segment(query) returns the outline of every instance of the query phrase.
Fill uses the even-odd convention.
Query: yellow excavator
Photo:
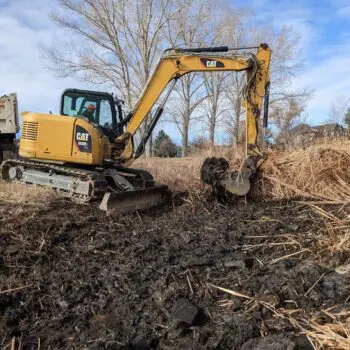
[[[101,198],[100,209],[108,211],[113,209],[121,213],[137,209],[143,209],[158,204],[166,190],[166,186],[155,186],[152,176],[147,171],[130,168],[131,163],[143,153],[148,140],[163,111],[164,106],[177,80],[182,76],[192,72],[245,71],[247,77],[245,86],[242,92],[245,101],[246,113],[246,157],[239,172],[229,172],[226,166],[220,174],[213,167],[214,177],[204,176],[204,181],[214,186],[220,185],[224,190],[237,195],[246,195],[250,187],[249,179],[255,173],[263,158],[257,142],[259,118],[264,98],[268,98],[270,80],[269,74],[271,51],[266,43],[257,47],[237,49],[225,46],[204,48],[173,48],[165,50],[143,91],[135,107],[126,117],[123,113],[122,102],[109,93],[72,89],[65,90],[62,95],[59,115],[23,112],[19,154],[19,158],[4,161],[1,166],[0,175],[2,179],[48,186],[64,191],[76,200],[85,202]],[[164,96],[153,116],[149,113],[163,92]],[[267,102],[265,99],[264,128],[267,123]],[[141,128],[145,130],[138,141],[136,135]],[[147,128],[141,127],[147,119]]]

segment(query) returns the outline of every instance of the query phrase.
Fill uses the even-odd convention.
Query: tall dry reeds
[[[283,199],[297,197],[327,201],[333,203],[339,203],[350,202],[350,144],[345,145],[323,145],[311,147],[305,150],[298,150],[290,152],[271,152],[268,156],[267,160],[263,165],[260,174],[260,196],[266,198]]]
[[[311,147],[304,150],[297,150],[288,152],[270,151],[267,155],[267,159],[261,167],[255,189],[256,198],[265,199],[283,199],[300,198],[326,201],[332,203],[339,203],[350,202],[350,142],[340,144],[324,144]],[[157,182],[167,184],[172,190],[200,190],[200,168],[205,158],[214,156],[227,158],[232,169],[238,169],[244,156],[243,148],[211,147],[206,147],[186,158],[142,158],[136,161],[133,166],[145,169],[152,173]]]
[[[259,201],[293,199],[304,202],[310,209],[309,211],[319,223],[320,230],[314,234],[318,236],[319,250],[323,256],[345,253],[350,249],[350,217],[344,204],[350,203],[350,142],[317,145],[306,149],[287,152],[270,151],[260,170],[255,184],[253,188],[253,198]],[[213,156],[226,158],[230,163],[232,169],[237,169],[242,161],[244,153],[242,149],[226,148],[212,148],[208,147],[187,158],[143,158],[135,162],[134,166],[145,169],[152,173],[156,181],[167,185],[173,190],[199,192],[201,188],[200,177],[200,168],[205,158]],[[335,213],[324,205],[339,205]]]

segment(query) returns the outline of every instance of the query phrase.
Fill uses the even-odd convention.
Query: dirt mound
[[[3,349],[10,349],[11,338],[24,349],[79,349],[266,349],[313,349],[305,334],[309,318],[319,314],[325,324],[348,307],[349,279],[347,275],[338,275],[335,268],[346,263],[347,256],[340,254],[327,261],[319,260],[321,248],[314,233],[319,230],[320,221],[315,219],[317,214],[308,207],[289,202],[247,203],[241,202],[227,208],[212,204],[194,203],[188,197],[185,204],[176,209],[171,205],[160,210],[118,218],[106,216],[95,208],[73,204],[63,199],[42,206],[0,205],[0,332]],[[320,312],[327,309],[329,315]]]
[[[211,157],[205,159],[202,166],[200,170],[200,176],[202,181],[207,184],[214,185],[222,178],[222,174],[224,174],[229,168],[229,163],[223,158]]]

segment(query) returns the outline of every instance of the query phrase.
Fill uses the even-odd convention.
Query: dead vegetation
[[[235,148],[221,147],[213,149],[210,147],[204,147],[196,152],[192,152],[191,156],[183,158],[148,158],[146,157],[138,159],[133,165],[133,167],[145,169],[150,172],[158,183],[162,183],[168,185],[171,190],[178,191],[183,191],[198,192],[202,188],[199,176],[200,172],[200,168],[204,160],[208,157],[216,156],[225,158],[229,161],[232,168],[237,167],[243,157],[243,149],[239,148]]]
[[[350,141],[332,144],[322,144],[305,149],[301,149],[289,152],[268,152],[266,161],[262,166],[255,192],[257,199],[264,200],[278,199],[279,200],[301,198],[321,201],[334,204],[350,202]],[[229,161],[232,169],[238,169],[244,154],[243,149],[239,148],[219,148],[213,149],[209,147],[202,149],[199,153],[186,158],[141,158],[134,163],[134,167],[139,167],[150,171],[158,182],[166,184],[173,190],[191,190],[198,191],[201,187],[199,176],[199,171],[204,159],[210,156],[223,157]]]
[[[291,152],[284,152],[270,153],[268,158],[262,168],[261,191],[260,195],[265,198],[269,198],[282,199],[300,197],[332,203],[340,203],[342,204],[350,202],[350,143],[341,145],[323,145],[311,147],[304,150],[298,150]]]
[[[50,189],[38,186],[32,185],[24,186],[19,183],[10,183],[0,180],[0,206],[3,205],[19,204],[24,205],[28,204],[36,206],[40,206],[43,205],[51,199],[58,197],[58,194],[54,191]]]

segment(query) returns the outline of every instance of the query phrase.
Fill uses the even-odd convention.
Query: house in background
[[[346,132],[344,128],[344,127],[337,123],[330,123],[332,124],[327,124],[315,126],[312,128],[317,130],[317,137],[327,138],[331,139],[338,138],[346,136]]]
[[[281,135],[278,140],[279,148],[286,149],[296,148],[301,147],[305,147],[312,144],[318,140],[323,140],[330,141],[339,138],[345,137],[347,133],[343,126],[337,123],[329,123],[331,124],[326,124],[314,126],[311,126],[307,124],[300,124],[293,128],[285,135]]]

